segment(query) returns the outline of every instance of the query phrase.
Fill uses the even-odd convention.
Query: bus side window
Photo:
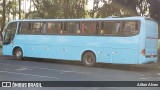
[[[96,22],[82,22],[82,34],[87,35],[95,35],[96,33],[96,27],[97,29],[96,24]]]
[[[92,22],[92,24],[90,26],[92,35],[95,35],[96,34],[97,26],[96,22]]]
[[[65,22],[63,22],[63,29],[62,34],[66,34],[67,28],[67,23]]]
[[[61,34],[62,32],[62,24],[57,22],[49,22],[47,25],[47,34]]]
[[[33,24],[32,30],[32,34],[40,34],[41,29],[42,25],[43,24],[39,22],[35,22],[31,24]]]
[[[49,22],[47,26],[47,34],[52,34],[54,32],[55,28],[55,24],[52,22],[53,23]]]
[[[139,29],[138,26],[138,22],[136,21],[126,21],[124,22],[123,23],[123,35],[133,35],[137,34],[139,30],[137,29]]]
[[[85,28],[85,24],[86,23],[82,22],[81,27],[82,31],[81,29],[82,32],[82,36],[84,34]]]
[[[72,34],[70,35],[74,34],[72,35],[76,34],[76,30],[75,26],[76,28],[76,23],[74,22],[66,22],[66,26],[67,24],[66,29],[66,34]]]
[[[112,22],[101,22],[101,30],[99,32],[100,35],[112,35],[114,32],[114,26],[113,28],[114,23]]]
[[[78,22],[65,22],[64,25],[64,30],[66,33],[67,34],[73,35],[78,34],[80,34],[81,30],[80,32],[80,23]]]
[[[62,34],[62,24],[60,23],[56,23],[55,25],[55,29],[57,34]]]
[[[101,27],[98,33],[99,35],[103,35],[105,33],[104,30],[105,32],[104,26],[104,22],[101,22],[100,26],[101,24]]]
[[[94,34],[98,35],[98,34],[100,27],[100,22],[96,22],[96,30]]]
[[[31,32],[31,23],[27,22],[22,22],[21,24],[20,22],[19,32],[17,33],[24,34],[30,34]]]
[[[120,28],[121,30],[121,23],[120,22],[116,22],[115,25],[115,33],[116,35],[120,35],[121,33]]]
[[[76,33],[76,34],[80,34],[81,33],[80,28],[80,23],[76,23],[75,27]]]
[[[42,22],[41,33],[42,34],[46,34],[47,32],[47,23],[45,21],[43,24]]]

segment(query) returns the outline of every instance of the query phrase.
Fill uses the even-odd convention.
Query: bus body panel
[[[117,37],[97,36],[96,37],[90,36],[66,36],[56,35],[58,36],[52,35],[47,36],[43,35],[16,35],[16,40],[14,41],[17,45],[18,46],[22,47],[24,52],[24,56],[28,57],[47,58],[59,59],[72,60],[81,60],[81,56],[83,52],[88,50],[92,51],[96,54],[97,62],[114,63],[118,63],[122,64],[123,63],[128,64],[126,63],[133,64],[137,64],[138,62],[138,54],[137,56],[138,50],[138,36],[126,37],[119,37],[117,40]],[[130,61],[127,60],[131,57],[132,57]]]
[[[157,48],[158,44],[158,41],[157,43],[158,39],[158,26],[156,22],[150,20],[146,20],[146,40],[145,38],[146,41],[145,46],[146,44],[146,48],[145,51],[146,49],[146,54],[147,58],[150,58],[157,57],[157,55],[158,51],[157,53],[158,47]]]
[[[138,51],[137,49],[113,49],[114,53],[113,52],[112,58],[113,62],[111,63],[122,64],[138,64],[139,60],[138,62],[138,53],[137,55]]]
[[[158,45],[158,27],[157,23],[153,20],[149,19],[146,19],[142,20],[142,21],[139,38],[140,39],[139,46],[139,64],[143,63],[156,62],[158,61],[157,47]],[[146,55],[142,55],[142,51],[143,49],[145,53],[144,54]]]
[[[14,54],[12,54],[13,46],[15,45],[11,44],[7,44],[9,45],[3,45],[2,51],[3,53],[3,55],[7,55],[10,56]]]

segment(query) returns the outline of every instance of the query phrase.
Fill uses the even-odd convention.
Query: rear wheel
[[[15,58],[18,60],[22,60],[23,58],[23,52],[21,48],[17,48],[14,53]]]
[[[95,54],[89,51],[90,52],[85,52],[82,56],[82,61],[85,66],[94,66],[96,63],[96,59]]]

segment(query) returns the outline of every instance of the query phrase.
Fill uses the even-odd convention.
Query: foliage
[[[31,11],[27,13],[26,12],[25,18],[27,19],[31,19],[41,17],[39,13],[36,11]]]
[[[95,18],[100,17],[115,16],[137,16],[141,15],[142,16],[146,16],[146,15],[149,11],[148,12],[149,7],[149,3],[145,0],[94,0],[93,4],[94,3],[93,11],[92,9],[90,12],[90,16],[93,17],[97,17]],[[99,6],[101,2],[102,3],[104,4],[101,6]]]
[[[131,16],[145,16],[153,18],[159,22],[160,24],[160,11],[158,10],[160,7],[160,0],[93,0],[93,9],[89,10],[87,8],[87,4],[89,0],[0,0],[1,1],[0,4],[1,5],[0,10],[0,19],[1,31],[4,29],[6,20],[15,20],[17,16],[21,17],[21,8],[21,3],[25,1],[30,1],[30,6],[32,6],[31,3],[33,3],[36,8],[36,10],[32,12],[30,7],[30,11],[24,15],[26,19],[31,18],[29,19],[37,17],[44,18],[84,18],[88,17],[97,18],[104,18],[110,16],[118,16],[122,17]],[[8,17],[11,15],[13,17]]]
[[[160,9],[160,0],[147,0],[150,4],[150,16],[156,20],[160,23],[160,11],[157,9]]]
[[[27,13],[26,12],[25,18],[32,18],[36,17],[47,18],[84,18],[87,16],[94,18],[104,18],[110,16],[118,16],[122,17],[127,16],[149,16],[155,19],[159,22],[160,22],[160,12],[156,9],[160,8],[160,0],[93,0],[93,9],[89,10],[87,10],[87,2],[90,0],[28,0],[31,1],[33,3],[36,8],[36,11],[31,11]],[[5,13],[7,18],[10,18],[9,15],[13,16],[11,18],[11,20],[14,20],[17,15],[18,15],[19,11],[20,11],[18,6],[19,4],[19,0],[6,0],[6,8]],[[0,13],[1,15],[2,16],[3,11],[3,7],[2,7],[0,7]],[[22,0],[21,2],[25,1],[29,1],[27,0]],[[3,6],[3,2],[2,1],[2,6]],[[1,20],[2,18],[1,16],[0,18]]]
[[[8,15],[8,20],[10,18],[9,15],[10,14],[12,14],[13,18],[12,16],[12,20],[14,20],[16,16],[16,15],[18,12],[18,8],[15,6],[17,6],[17,2],[14,0],[10,1],[9,0],[6,4],[6,15]]]
[[[35,3],[34,3],[37,8],[37,9],[39,13],[42,18],[81,18],[85,16],[85,0],[77,0],[79,1],[75,0],[35,0]]]

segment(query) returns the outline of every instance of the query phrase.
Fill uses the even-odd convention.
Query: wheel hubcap
[[[87,64],[91,64],[92,62],[92,57],[88,55],[89,56],[86,56],[85,60]]]
[[[17,51],[16,56],[18,58],[20,58],[22,54],[21,51]]]

